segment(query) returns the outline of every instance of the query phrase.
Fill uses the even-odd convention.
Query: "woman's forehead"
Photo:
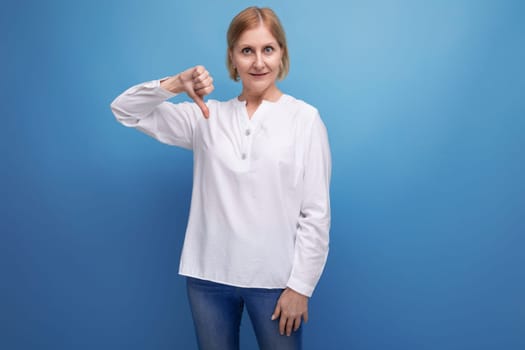
[[[269,29],[263,24],[259,25],[259,26],[245,30],[240,36],[237,44],[241,45],[246,44],[267,44],[276,43],[277,41]]]

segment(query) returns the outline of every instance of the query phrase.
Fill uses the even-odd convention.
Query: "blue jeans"
[[[187,277],[187,288],[190,306],[192,313],[198,342],[200,350],[239,350],[239,336],[241,319],[244,307],[246,306],[259,346],[260,350],[301,350],[302,326],[289,336],[279,334],[279,319],[271,321],[271,317],[283,289],[243,288]]]

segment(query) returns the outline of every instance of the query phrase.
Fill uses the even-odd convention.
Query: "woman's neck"
[[[247,108],[255,110],[262,102],[264,100],[272,102],[277,102],[282,95],[282,92],[275,86],[261,93],[253,93],[244,89],[238,99],[241,101],[246,101]]]

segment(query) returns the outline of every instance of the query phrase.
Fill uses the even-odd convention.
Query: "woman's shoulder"
[[[284,94],[281,99],[284,105],[291,109],[297,114],[310,119],[319,117],[319,112],[317,108],[311,104],[303,100],[288,94]]]

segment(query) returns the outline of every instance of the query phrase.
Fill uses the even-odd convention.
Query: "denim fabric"
[[[239,339],[240,325],[244,307],[246,308],[253,326],[260,350],[300,350],[302,339],[302,326],[290,336],[281,336],[279,332],[279,319],[271,321],[271,316],[283,289],[244,288],[236,287],[203,280],[187,277],[187,290],[200,350],[239,350]]]

